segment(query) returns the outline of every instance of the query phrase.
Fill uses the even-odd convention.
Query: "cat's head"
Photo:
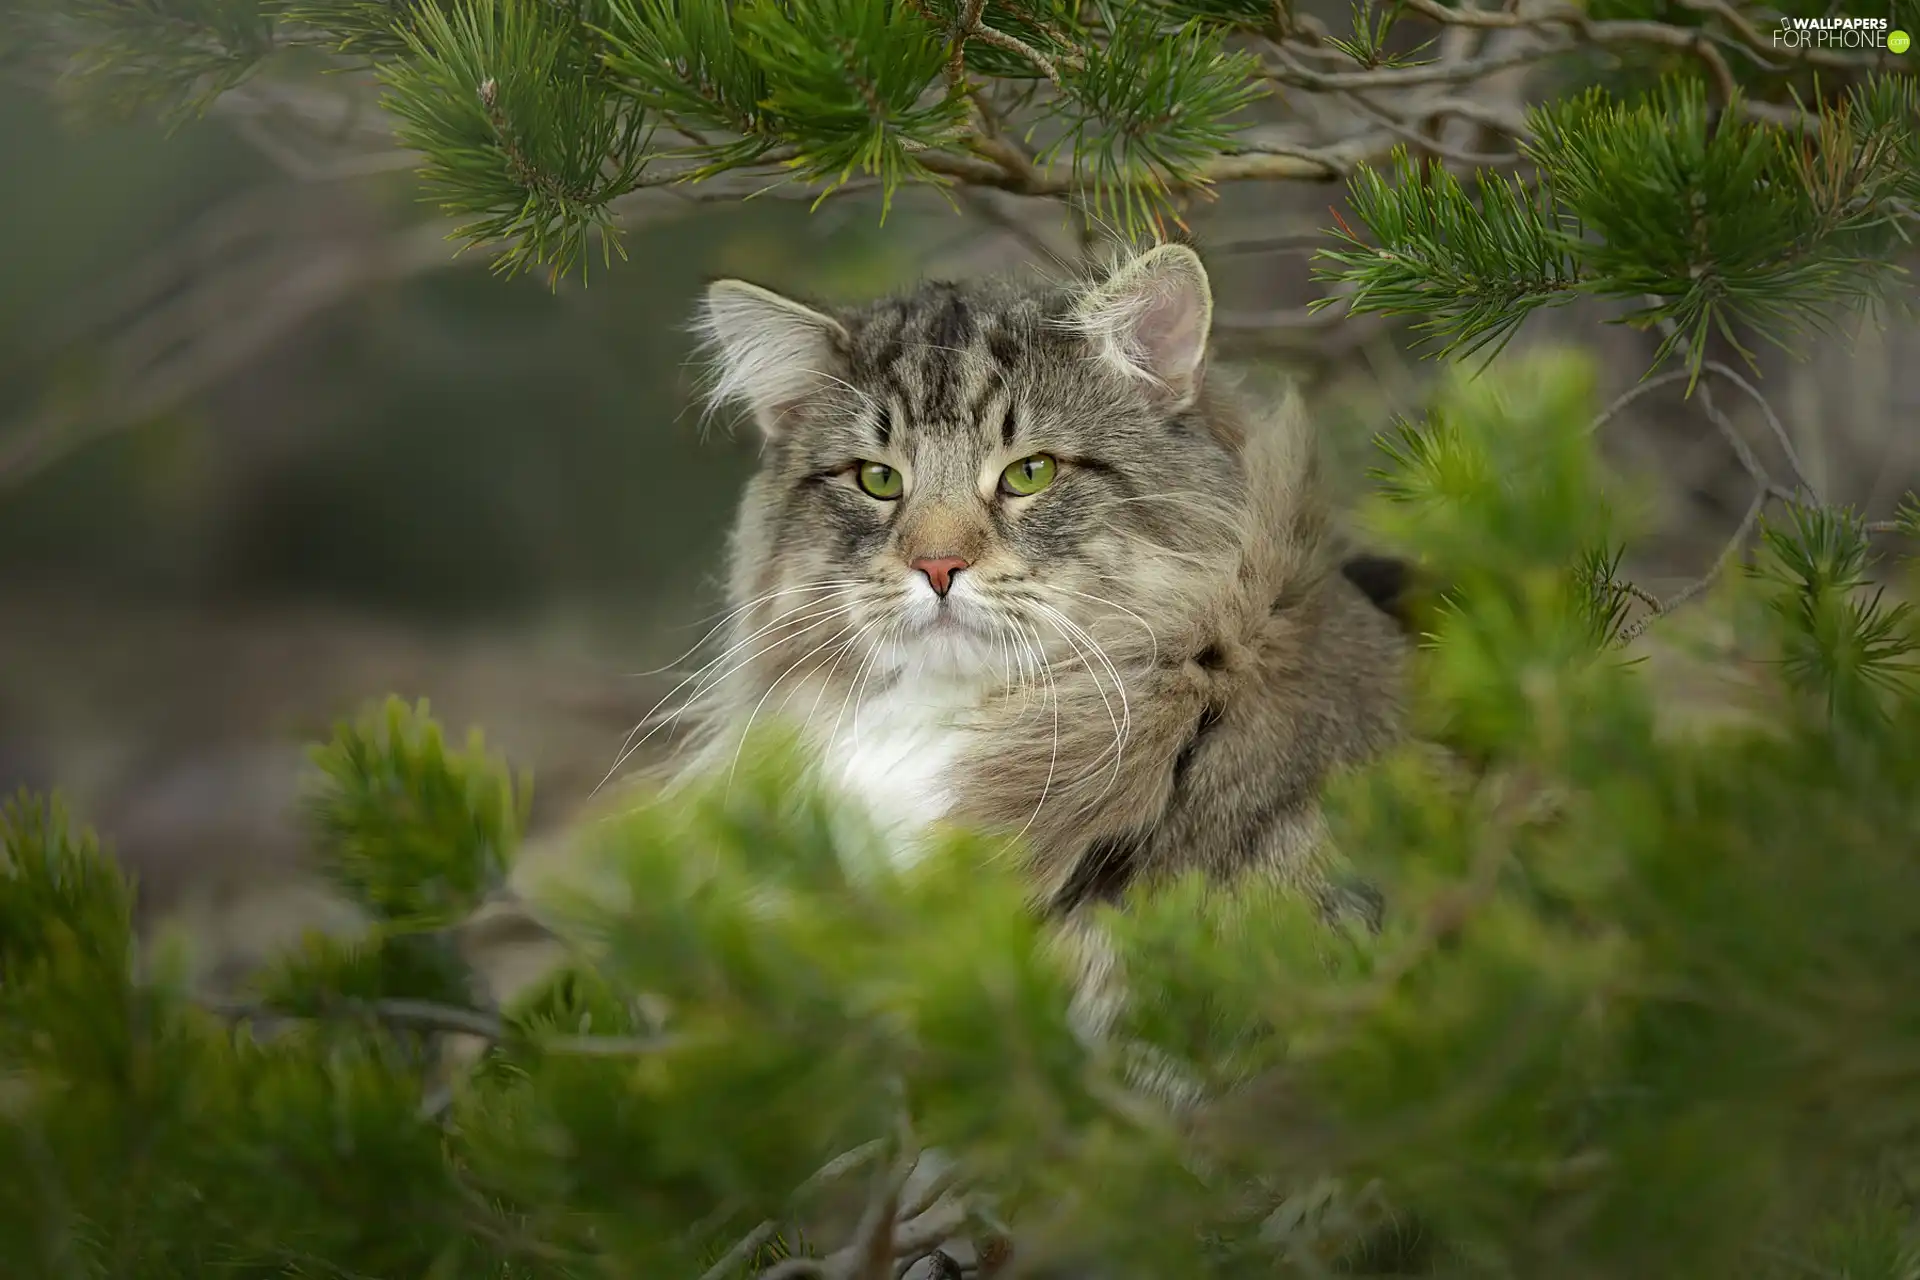
[[[1245,483],[1239,422],[1216,407],[1206,392],[1211,289],[1200,259],[1187,247],[1165,246],[1128,260],[1100,279],[1079,286],[929,283],[904,296],[848,310],[816,308],[739,281],[719,281],[707,291],[699,326],[714,350],[713,401],[744,406],[764,435],[763,463],[745,501],[734,545],[734,590],[773,647],[830,654],[843,644],[877,667],[1000,673],[1034,652],[1070,655],[1117,628],[1151,631],[1182,596],[1183,585],[1228,563],[1239,540]]]

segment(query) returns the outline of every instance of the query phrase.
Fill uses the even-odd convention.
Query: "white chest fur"
[[[861,801],[886,832],[898,858],[909,862],[919,853],[925,829],[947,815],[953,804],[955,768],[966,746],[969,732],[959,721],[978,696],[977,686],[943,681],[904,682],[874,694],[857,707],[848,707],[835,724],[817,725],[827,779]]]

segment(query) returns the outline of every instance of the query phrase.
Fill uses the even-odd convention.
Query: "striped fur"
[[[764,432],[764,462],[746,490],[732,542],[729,656],[704,693],[694,773],[725,765],[752,725],[780,717],[802,724],[825,764],[858,790],[894,793],[893,816],[910,827],[946,817],[1021,835],[1037,894],[1062,909],[1113,896],[1131,883],[1196,868],[1227,878],[1254,869],[1318,889],[1322,838],[1316,795],[1329,771],[1373,755],[1397,737],[1404,638],[1385,610],[1380,565],[1344,566],[1315,479],[1312,431],[1297,397],[1250,408],[1205,357],[1211,302],[1204,270],[1190,250],[1170,246],[1130,260],[1090,284],[929,283],[904,296],[829,313],[732,281],[712,286],[702,325],[715,350],[716,395],[745,407]],[[995,489],[1002,468],[1036,452],[1058,459],[1058,479],[1038,495],[1017,498]],[[944,603],[908,564],[918,556],[956,556],[968,562]],[[863,493],[852,470],[862,461],[884,462],[904,476],[904,497],[886,502]]]

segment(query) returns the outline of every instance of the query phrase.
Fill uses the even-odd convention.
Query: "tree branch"
[[[1711,568],[1706,574],[1683,587],[1663,602],[1655,604],[1649,612],[1622,629],[1615,642],[1623,648],[1639,638],[1654,622],[1701,595],[1723,576],[1727,568],[1740,558],[1763,509],[1773,495],[1765,487],[1758,487],[1742,520]],[[1647,600],[1645,594],[1635,589],[1635,595]]]
[[[420,1000],[391,998],[371,1001],[346,1001],[309,1015],[280,1010],[255,1002],[205,1001],[207,1010],[231,1021],[297,1021],[313,1019],[368,1019],[392,1028],[434,1034],[473,1036],[496,1045],[522,1041],[551,1053],[580,1056],[642,1056],[672,1049],[683,1042],[674,1036],[590,1036],[568,1035],[529,1037],[516,1031],[498,1017],[480,1011]]]

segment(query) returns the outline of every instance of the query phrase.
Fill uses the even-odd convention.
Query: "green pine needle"
[[[1343,225],[1338,237],[1351,248],[1319,252],[1316,279],[1352,285],[1350,312],[1423,316],[1415,328],[1429,339],[1443,339],[1439,355],[1469,354],[1490,346],[1496,354],[1535,310],[1572,302],[1586,281],[1545,189],[1482,173],[1477,180],[1477,202],[1450,171],[1414,160],[1403,147],[1394,154],[1392,182],[1371,168],[1361,170],[1351,184],[1350,200],[1377,248]]]
[[[819,183],[823,198],[859,173],[880,180],[883,218],[897,190],[908,181],[938,182],[918,157],[920,152],[955,144],[966,116],[965,103],[950,94],[928,95],[947,63],[948,40],[909,0],[764,0],[740,8],[738,16],[751,52],[767,77],[766,105],[792,155],[787,164],[809,182]]]
[[[1761,532],[1767,553],[1752,573],[1773,588],[1768,604],[1782,628],[1782,672],[1795,687],[1819,695],[1831,714],[1853,717],[1885,715],[1885,694],[1910,692],[1920,674],[1920,629],[1910,602],[1888,602],[1868,574],[1874,561],[1867,526],[1852,510],[1795,505],[1788,507],[1785,524],[1766,523]]]
[[[129,960],[127,937],[133,903],[130,886],[90,831],[74,830],[63,802],[23,793],[0,804],[0,1004],[30,969],[76,957],[109,971],[124,972]]]
[[[309,803],[324,868],[355,901],[376,918],[397,925],[435,927],[469,914],[504,878],[524,822],[527,797],[475,736],[464,752],[449,751],[423,705],[411,708],[396,698],[377,713],[338,728],[331,742],[313,752],[318,775]]]
[[[1042,160],[1068,154],[1078,179],[1088,186],[1094,215],[1109,219],[1127,237],[1158,226],[1173,211],[1172,192],[1202,186],[1204,164],[1228,147],[1237,127],[1233,118],[1264,94],[1250,53],[1226,49],[1227,32],[1197,19],[1169,31],[1157,6],[1136,0],[1125,7],[1100,9],[1110,37],[1104,45],[1091,46],[1078,66],[1063,69],[1064,94],[1054,111],[1065,132],[1047,148]]]
[[[1072,61],[1078,54],[1079,19],[1075,6],[1066,0],[1001,0],[983,7],[977,17],[981,27],[1010,36],[1056,61]],[[968,41],[964,50],[965,69],[996,79],[1030,82],[1043,78],[1045,71],[1025,55],[976,38]],[[969,0],[928,0],[925,8],[944,32],[955,32],[970,9]]]
[[[428,157],[421,175],[432,197],[448,212],[473,218],[455,233],[469,244],[500,244],[496,268],[507,275],[543,266],[555,278],[586,266],[586,245],[597,236],[605,262],[621,250],[612,204],[638,186],[647,161],[648,132],[640,105],[602,73],[599,41],[570,13],[539,0],[457,0],[449,10],[423,8],[403,35],[410,56],[380,66],[387,107],[400,119],[400,140]]]
[[[1535,111],[1529,155],[1548,175],[1568,222],[1584,232],[1575,246],[1590,293],[1641,303],[1627,318],[1643,326],[1670,320],[1675,328],[1658,353],[1662,360],[1684,343],[1696,377],[1711,334],[1720,334],[1740,350],[1748,334],[1774,342],[1829,325],[1837,308],[1864,304],[1902,275],[1889,258],[1904,225],[1914,221],[1915,101],[1912,84],[1872,88],[1822,115],[1820,136],[1797,141],[1777,126],[1707,109],[1704,87],[1693,81],[1670,81],[1641,101],[1619,104],[1597,90]]]
[[[201,115],[214,100],[246,80],[275,49],[279,32],[273,0],[76,0],[60,7],[60,17],[72,26],[61,41],[73,51],[66,71],[91,107],[126,115],[153,113],[173,127]]]
[[[1355,0],[1352,10],[1352,35],[1351,40],[1329,35],[1326,42],[1367,68],[1420,66],[1415,56],[1432,45],[1433,41],[1429,40],[1410,53],[1402,54],[1389,51],[1387,44],[1400,13],[1400,5],[1394,0],[1376,8],[1377,0]]]
[[[695,179],[757,162],[781,140],[777,121],[767,105],[770,89],[767,72],[748,48],[738,14],[740,6],[728,0],[609,0],[604,19],[608,68],[642,107],[698,138],[717,133],[721,138],[692,147],[688,153],[705,162]]]
[[[279,9],[284,22],[296,29],[305,28],[312,34],[306,39],[345,54],[359,55],[374,61],[403,57],[410,52],[408,33],[416,30],[418,15],[427,8],[444,14],[444,6],[434,0],[289,0]]]

